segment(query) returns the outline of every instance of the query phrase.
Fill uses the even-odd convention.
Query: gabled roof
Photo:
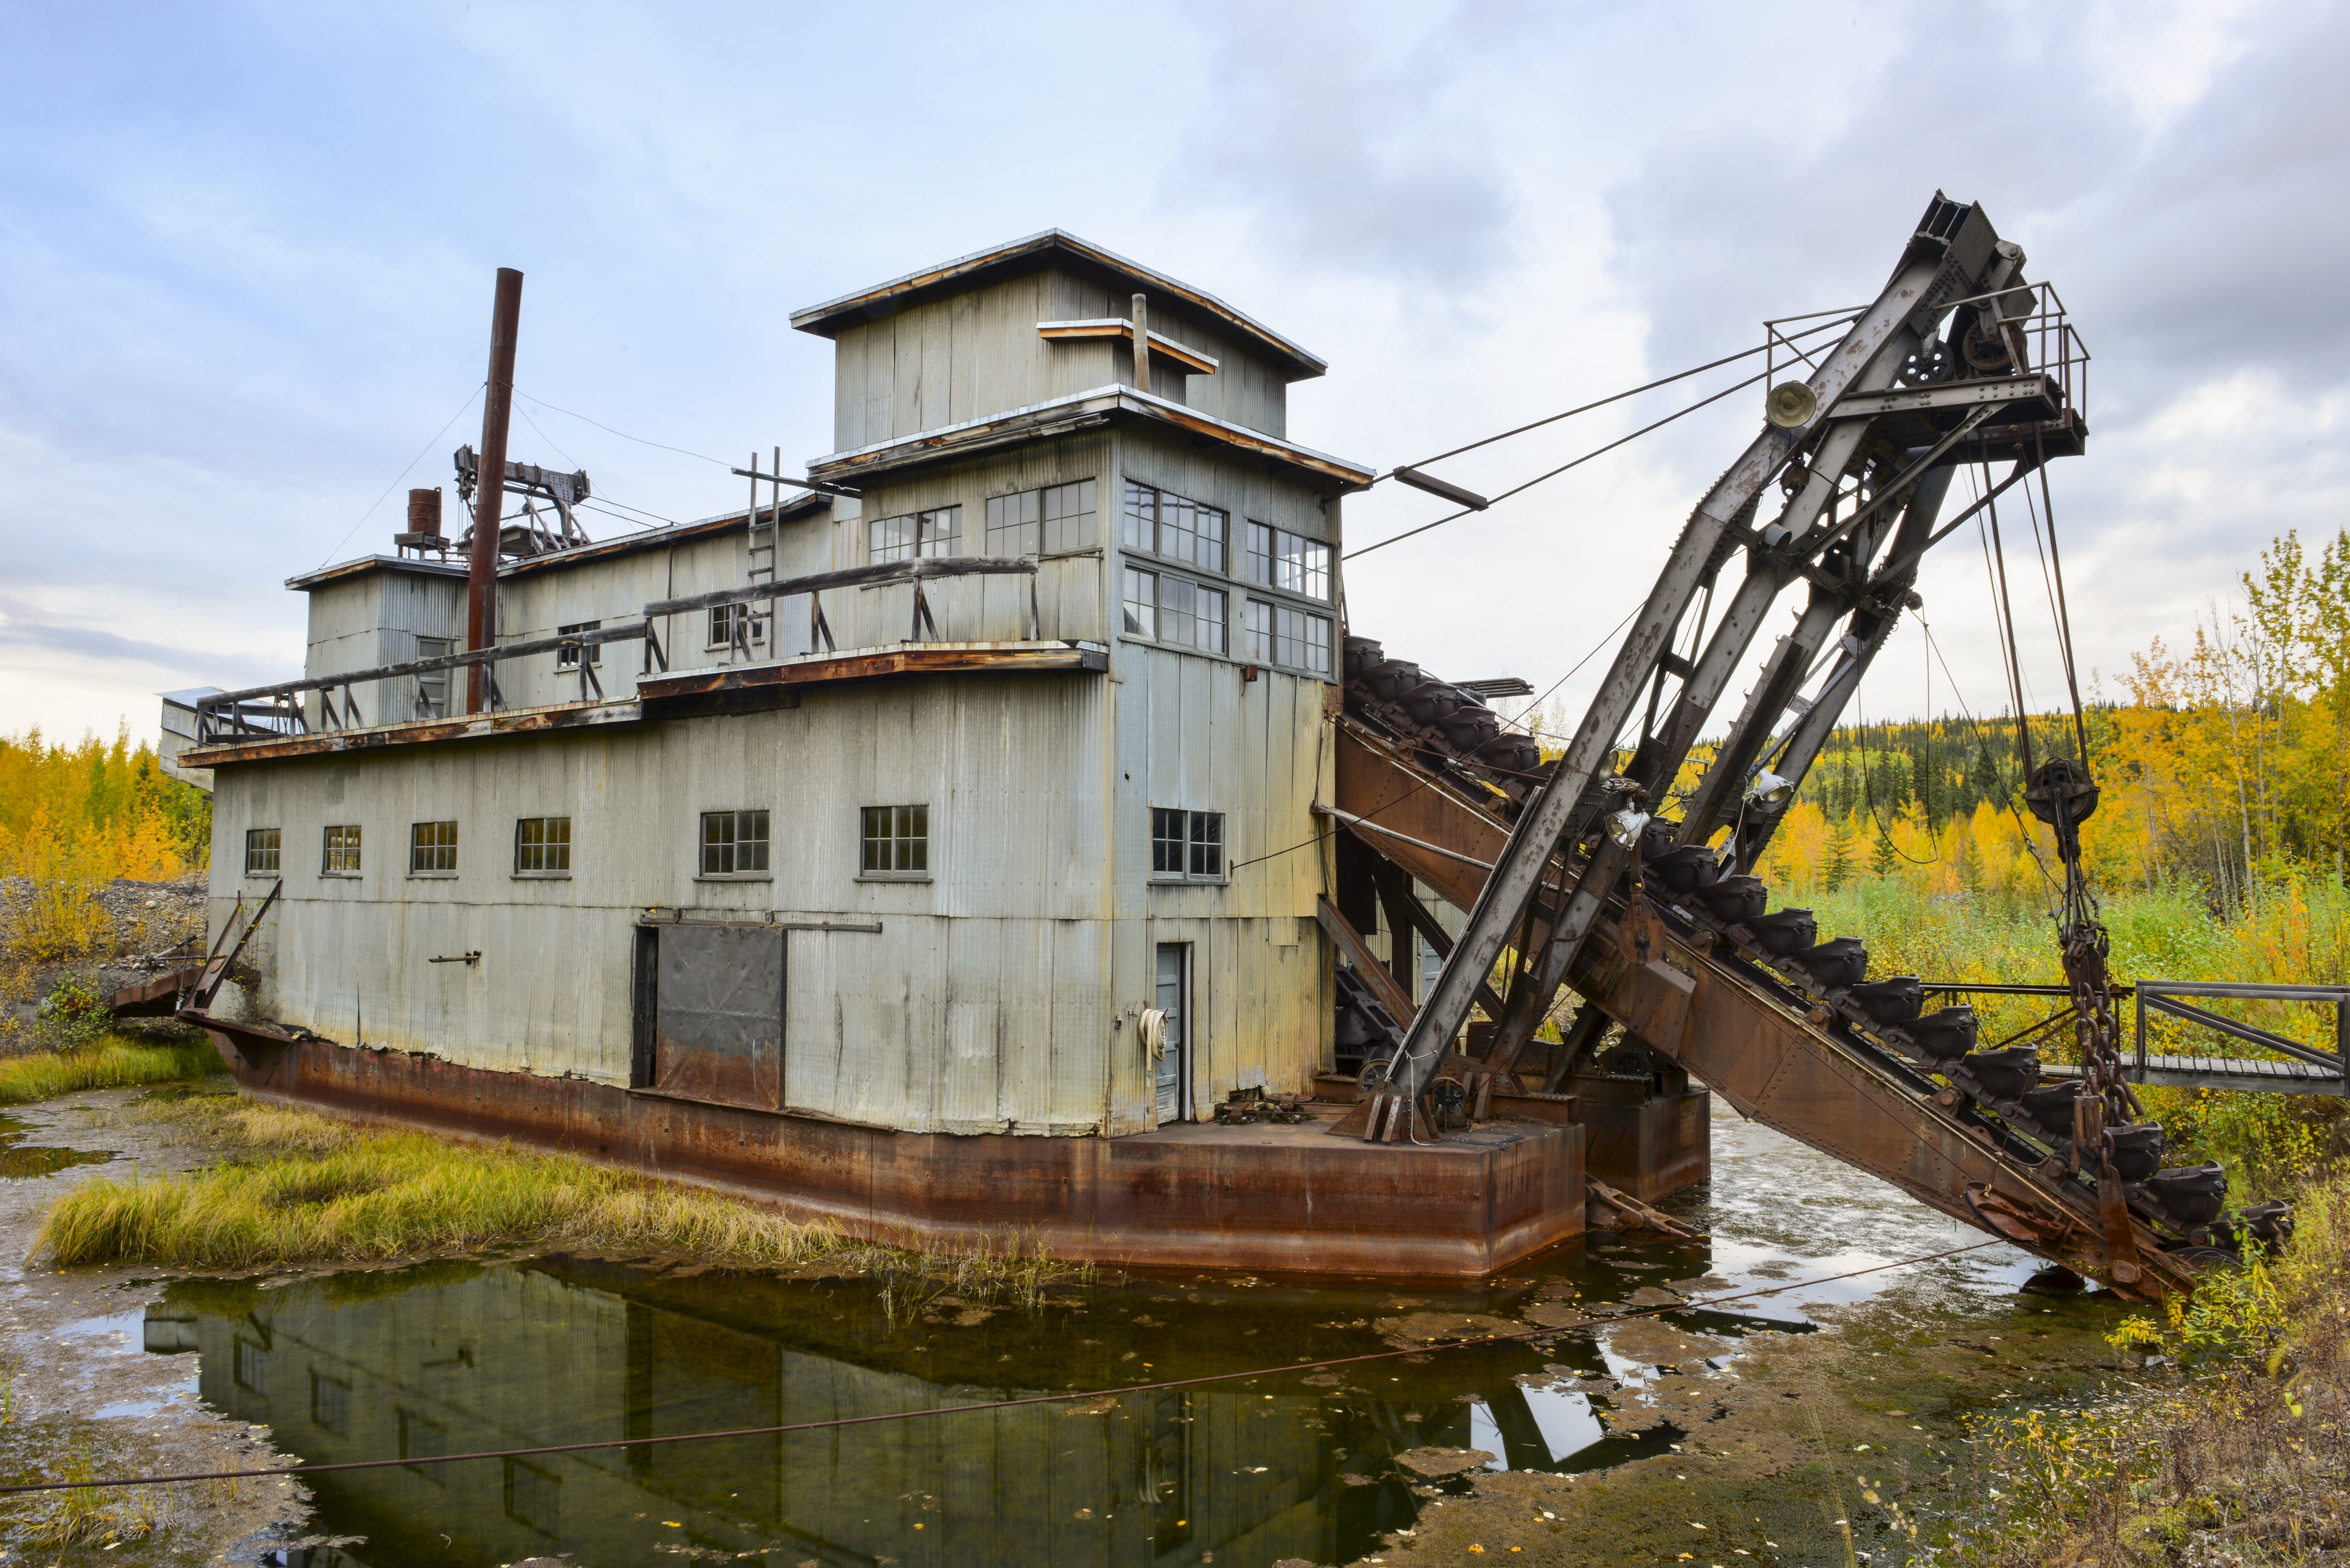
[[[883,317],[921,301],[1035,266],[1039,260],[1059,255],[1109,273],[1134,288],[1168,296],[1222,321],[1287,370],[1291,381],[1322,376],[1328,367],[1319,357],[1210,294],[1056,228],[972,254],[794,312],[789,319],[795,329],[828,337],[851,326]]]

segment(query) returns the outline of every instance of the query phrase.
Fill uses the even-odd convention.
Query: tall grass
[[[2142,1317],[2126,1321],[2110,1338],[2118,1350],[2161,1352],[2173,1364],[2081,1408],[1986,1419],[1970,1437],[1981,1500],[1950,1547],[1918,1559],[1991,1568],[2054,1568],[2055,1564],[2337,1563],[2350,1530],[2350,1309],[2344,1306],[2344,1281],[2350,1276],[2350,1184],[2338,1174],[2295,1192],[2301,1233],[2280,1260],[2210,1278],[2189,1301],[2172,1301],[2167,1324]]]
[[[2152,980],[2350,984],[2350,893],[2330,877],[2282,879],[2257,908],[2221,920],[2195,888],[2174,883],[2125,891],[2106,899],[2104,916],[2112,941],[2109,965],[2118,983]],[[1887,876],[1775,899],[1813,908],[1821,937],[1856,936],[1869,948],[1871,975],[1916,974],[1929,981],[2063,983],[2054,923],[2036,900],[2026,896],[1937,893],[1909,877]],[[2241,1199],[2303,1176],[2350,1136],[2350,1106],[2332,1097],[2149,1087],[2138,1091],[2151,1118],[2165,1123],[2174,1160],[2217,1158],[2230,1167]],[[2334,1047],[2331,1006],[2275,1002],[2206,1002],[2210,1008],[2324,1051]],[[1976,997],[1984,1046],[1995,1044],[2058,1010],[2063,999]],[[2167,1020],[2149,1020],[2149,1051],[2216,1056],[2248,1054],[2213,1033]],[[2067,1062],[2076,1055],[2069,1025],[2041,1038],[2048,1060]],[[2126,1000],[2119,1005],[2126,1053],[2133,1041],[2134,1009]]]
[[[676,1186],[566,1156],[460,1143],[428,1133],[368,1129],[311,1112],[211,1096],[136,1107],[130,1115],[211,1141],[227,1157],[220,1165],[185,1176],[93,1179],[57,1200],[47,1214],[33,1250],[60,1265],[135,1262],[202,1269],[375,1262],[507,1247],[629,1251],[738,1267],[786,1268],[811,1263],[887,1278],[917,1303],[944,1290],[978,1303],[1035,1305],[1051,1287],[1088,1282],[1094,1271],[1053,1258],[1032,1239],[998,1235],[952,1252],[919,1253],[855,1242],[829,1225],[797,1223],[759,1204]]]
[[[563,1242],[600,1248],[640,1248],[740,1265],[788,1267],[840,1249],[844,1239],[829,1227],[800,1224],[753,1205],[657,1183],[569,1157],[458,1143],[426,1133],[365,1129],[305,1111],[201,1098],[140,1109],[149,1120],[178,1123],[224,1145],[235,1159],[188,1176],[92,1179],[57,1201],[45,1218],[34,1248],[60,1265],[137,1262],[187,1268],[241,1268],[263,1264],[379,1261],[500,1244]]]
[[[143,1085],[194,1080],[226,1072],[219,1054],[208,1043],[141,1043],[117,1036],[87,1049],[61,1052],[36,1052],[0,1058],[0,1105],[23,1104],[83,1089]]]

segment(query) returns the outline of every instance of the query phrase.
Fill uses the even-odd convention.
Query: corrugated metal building
[[[257,1008],[338,1042],[912,1131],[1118,1134],[1199,1115],[1234,1088],[1303,1090],[1326,1054],[1329,957],[1314,916],[1326,869],[1311,805],[1328,780],[1342,493],[1371,472],[1286,441],[1285,388],[1325,367],[1295,343],[1211,296],[1055,231],[800,311],[794,325],[835,343],[837,449],[807,470],[860,493],[785,504],[776,568],[786,578],[907,556],[1037,555],[1032,636],[1029,578],[965,576],[922,587],[939,646],[990,645],[994,655],[951,672],[866,676],[862,654],[906,643],[912,584],[819,595],[835,650],[815,638],[810,597],[659,617],[671,670],[646,670],[635,642],[585,649],[601,701],[573,649],[501,664],[496,680],[513,712],[589,701],[560,726],[445,733],[455,670],[359,684],[360,722],[218,771],[213,890],[224,918],[239,891],[285,878]],[[749,513],[506,562],[497,600],[501,643],[626,620],[652,603],[742,585],[751,564]],[[463,649],[463,568],[437,560],[376,556],[294,578],[311,601],[308,676],[369,669]],[[785,663],[798,679],[700,712],[657,718],[646,693],[703,667]],[[784,996],[781,1038],[731,1051],[724,1018],[775,984]],[[1128,301],[1149,295],[1149,391],[1138,389]],[[734,940],[683,928],[711,920],[815,927]],[[758,972],[707,996],[680,966]],[[1149,1008],[1170,1018],[1159,1061],[1137,1038]],[[675,1017],[639,1018],[645,977]],[[1020,654],[1050,646],[1065,656],[1028,669]]]

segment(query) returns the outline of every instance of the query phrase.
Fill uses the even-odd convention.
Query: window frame
[[[698,818],[695,843],[696,881],[751,881],[772,880],[771,816],[769,808],[736,808],[701,812]],[[726,868],[712,870],[712,851],[723,847]],[[756,845],[756,867],[743,867],[746,846]],[[722,840],[712,838],[712,826],[723,820],[726,836]],[[757,834],[748,834],[743,829],[755,824]]]
[[[555,654],[556,671],[577,671],[580,666],[582,651],[586,654],[586,662],[591,666],[600,668],[603,644],[590,644],[584,648],[577,647],[558,648]],[[604,623],[598,619],[556,626],[556,635],[565,636],[600,629]]]
[[[860,810],[857,880],[874,882],[928,882],[934,879],[930,857],[929,807],[927,803],[861,806]],[[892,846],[887,858],[896,862],[910,858],[906,847],[913,846],[911,858],[919,858],[920,864],[910,866],[900,864],[877,867],[871,865],[874,845]],[[877,818],[888,813],[881,826],[890,830],[879,835],[874,832]]]
[[[1232,556],[1231,511],[1125,477],[1120,497],[1118,535],[1120,548],[1177,563],[1188,570],[1230,579]],[[1191,544],[1188,553],[1165,549],[1169,528],[1168,505],[1169,501],[1176,502],[1179,514],[1188,514],[1191,523],[1175,530]],[[1149,497],[1146,516],[1137,509],[1139,498]],[[1148,531],[1148,540],[1137,540],[1138,529]],[[1201,524],[1209,515],[1216,519],[1211,528]],[[1212,556],[1212,560],[1201,559],[1203,552]]]
[[[1193,885],[1227,886],[1231,883],[1225,813],[1180,807],[1150,807],[1152,858],[1149,880],[1153,885],[1170,886]],[[1200,870],[1202,849],[1213,850],[1214,869]],[[1168,846],[1173,846],[1176,869],[1167,869]],[[1181,837],[1170,837],[1165,830],[1170,826],[1180,830]]]
[[[322,826],[320,877],[356,878],[363,877],[363,824],[331,824]]]
[[[987,554],[993,556],[1035,556],[1048,557],[1082,553],[1098,547],[1098,478],[1089,477],[988,497],[983,505],[983,535]],[[1081,541],[1069,538],[1068,524],[1079,517],[1086,522],[1086,535]],[[1055,500],[1078,492],[1079,505],[1055,512]],[[1005,535],[1016,548],[1004,548]]]
[[[1332,645],[1335,634],[1335,618],[1297,604],[1250,597],[1244,602],[1243,618],[1248,661],[1326,681],[1333,679]],[[1319,654],[1319,667],[1307,659],[1284,656],[1287,650]]]
[[[747,623],[744,639],[749,646],[765,642],[768,617],[746,602],[710,607],[706,634],[711,639],[703,644],[705,651],[730,649],[733,645],[732,626],[737,619]],[[576,664],[557,668],[577,669]]]
[[[961,555],[962,505],[958,503],[868,521],[865,535],[868,564],[885,564],[906,560],[947,557]],[[910,524],[911,538],[893,541],[883,550],[883,530]]]
[[[412,879],[450,879],[459,875],[458,859],[460,834],[458,821],[445,819],[411,823],[407,876]],[[420,864],[420,857],[429,857],[433,864]],[[445,866],[436,863],[445,858]]]
[[[283,830],[279,827],[253,827],[245,831],[243,875],[246,877],[271,877],[283,875]],[[265,849],[268,864],[265,866],[256,863],[256,856]],[[265,846],[256,842],[264,835],[269,836]]]
[[[1122,570],[1119,607],[1121,636],[1224,659],[1231,658],[1231,615],[1232,594],[1228,585],[1206,583],[1187,576],[1128,564]],[[1139,605],[1149,610],[1149,630],[1140,629],[1133,609]],[[1149,582],[1148,603],[1132,597],[1139,580]],[[1213,627],[1212,643],[1201,640],[1198,629],[1202,623]],[[1212,614],[1201,615],[1201,599],[1209,597],[1216,601]],[[1180,594],[1170,593],[1170,584],[1180,590]]]
[[[1244,522],[1245,547],[1242,560],[1243,580],[1254,586],[1326,606],[1333,605],[1333,551],[1328,542],[1251,519]]]
[[[518,879],[552,880],[571,878],[572,819],[568,815],[516,818],[515,831],[513,876]],[[561,866],[525,866],[525,859],[533,849],[544,859],[559,848]],[[530,843],[525,831],[534,824],[541,826],[541,837],[536,844]],[[556,823],[562,825],[559,843],[548,833]]]

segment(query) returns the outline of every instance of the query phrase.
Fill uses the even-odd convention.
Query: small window
[[[417,678],[418,691],[412,695],[422,710],[417,716],[421,719],[446,718],[449,714],[450,668],[420,673]],[[454,639],[419,636],[417,639],[416,657],[420,659],[443,658],[456,651]]]
[[[245,835],[244,871],[246,876],[276,875],[281,870],[281,828],[250,828]]]
[[[232,1373],[234,1384],[249,1392],[265,1397],[270,1393],[269,1354],[259,1343],[237,1336],[233,1343]]]
[[[515,874],[522,876],[567,876],[571,868],[571,819],[567,816],[518,819],[515,844]]]
[[[862,811],[861,877],[925,878],[929,873],[927,805],[923,805],[865,807]]]
[[[1330,672],[1330,618],[1284,606],[1276,607],[1274,662],[1326,676]]]
[[[561,1536],[561,1477],[556,1473],[511,1457],[504,1460],[504,1501],[506,1516],[549,1538]]]
[[[1120,543],[1125,548],[1155,552],[1157,540],[1158,491],[1128,481],[1124,487],[1124,504],[1121,519]]]
[[[1222,654],[1226,649],[1225,619],[1227,600],[1225,593],[1171,576],[1159,577],[1159,639]]]
[[[414,823],[411,827],[410,875],[414,876],[451,875],[457,870],[458,824],[453,821]]]
[[[1326,601],[1330,597],[1329,572],[1330,554],[1328,545],[1252,521],[1248,525],[1243,571],[1247,580]]]
[[[322,874],[328,876],[358,876],[361,874],[361,827],[358,825],[337,825],[325,827],[323,836]]]
[[[1127,548],[1152,552],[1213,573],[1226,570],[1226,532],[1229,515],[1219,509],[1129,481],[1126,483],[1120,541]]]
[[[996,556],[1068,553],[1092,547],[1095,542],[1096,480],[1087,480],[989,499],[986,511],[987,552]]]
[[[1265,601],[1251,599],[1245,602],[1243,615],[1243,652],[1246,659],[1254,662],[1267,664],[1274,662],[1274,607]]]
[[[1155,639],[1158,635],[1158,575],[1128,567],[1124,570],[1123,629],[1127,635]]]
[[[702,815],[701,875],[704,877],[764,876],[769,871],[769,815],[766,809],[709,812]]]
[[[1155,880],[1222,882],[1225,876],[1223,814],[1169,808],[1152,808],[1152,876]]]
[[[310,1371],[311,1387],[311,1418],[315,1424],[327,1430],[338,1434],[348,1435],[352,1388],[349,1382],[324,1375],[314,1368]]]
[[[569,647],[557,649],[555,666],[558,670],[575,670],[578,668],[584,651],[587,664],[600,667],[602,644],[594,644],[584,647]],[[601,626],[600,620],[558,625],[557,634],[567,636],[599,629]]]
[[[891,518],[875,519],[868,524],[868,553],[871,562],[883,563],[922,557],[950,556],[959,552],[961,508],[958,504]]]
[[[398,1409],[399,1459],[410,1462],[406,1468],[438,1485],[445,1485],[446,1465],[413,1462],[439,1459],[448,1453],[447,1428],[443,1424],[405,1408]]]
[[[1043,548],[1045,554],[1057,554],[1090,548],[1096,544],[1097,481],[1090,479],[1046,488],[1042,493]]]
[[[737,628],[741,627],[744,641],[755,644],[764,640],[766,618],[763,613],[754,613],[752,604],[739,603],[711,607],[707,647],[712,649],[732,647]]]

